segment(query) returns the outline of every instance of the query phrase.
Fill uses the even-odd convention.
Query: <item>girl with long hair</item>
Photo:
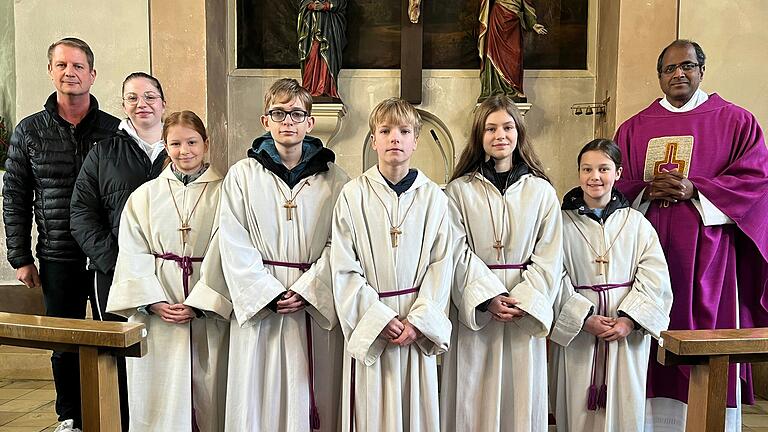
[[[451,317],[454,328],[451,347],[445,358],[441,407],[441,423],[443,431],[545,431],[548,423],[546,384],[546,338],[552,319],[552,301],[561,274],[562,246],[561,218],[557,197],[527,136],[524,121],[513,101],[506,95],[495,95],[485,100],[475,111],[470,140],[445,191],[459,210],[468,248],[458,253],[452,293]]]

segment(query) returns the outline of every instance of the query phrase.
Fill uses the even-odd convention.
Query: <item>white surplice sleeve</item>
[[[347,350],[351,356],[368,366],[373,365],[386,347],[388,340],[379,337],[382,330],[398,313],[379,300],[378,292],[367,283],[354,245],[355,229],[346,195],[342,193],[335,205],[332,231],[331,260],[334,299],[341,327],[347,343]]]
[[[563,257],[562,216],[554,189],[547,187],[545,195],[541,197],[542,201],[536,242],[528,266],[522,273],[523,280],[509,291],[510,297],[520,301],[516,306],[527,314],[514,322],[533,337],[545,337],[550,331],[553,319],[553,310],[552,305],[559,286]]]
[[[329,229],[327,242],[320,256],[302,276],[289,288],[303,297],[307,303],[307,311],[321,328],[331,330],[338,324],[338,320],[333,297],[333,280],[330,262],[332,229]],[[331,199],[336,202],[342,187],[350,180],[347,174],[335,165],[331,165],[327,176],[330,188],[332,192]],[[326,221],[326,217],[332,218],[332,214],[326,215],[319,214],[316,219]],[[328,208],[331,212],[333,207]]]
[[[156,275],[156,259],[148,241],[151,233],[147,232],[149,228],[147,224],[151,219],[146,211],[147,195],[147,187],[142,187],[129,196],[122,213],[118,238],[119,251],[112,285],[109,293],[106,311],[128,318],[138,312],[136,308],[159,302],[175,303],[170,300]]]
[[[237,163],[230,170],[223,183],[221,196],[219,237],[223,272],[232,302],[234,313],[239,325],[243,327],[251,326],[272,312],[267,308],[273,299],[285,291],[286,287],[265,268],[259,250],[252,239],[255,234],[248,231],[249,220],[254,219],[250,209],[246,191],[244,191],[241,177],[248,175]]]
[[[459,233],[462,238],[455,249],[455,268],[451,292],[452,303],[457,307],[459,321],[469,328],[476,331],[484,328],[491,319],[491,315],[486,312],[478,311],[477,307],[488,300],[502,294],[506,294],[508,290],[501,281],[487,266],[481,259],[474,254],[466,240],[466,223],[460,210],[455,210],[456,225],[463,231]],[[458,207],[455,189],[449,186],[446,191],[452,206]]]
[[[567,273],[563,269],[559,291],[557,294],[553,308],[554,312],[554,323],[549,337],[551,341],[565,347],[579,334],[588,315],[594,307],[593,303],[575,290],[571,280]]]
[[[229,321],[232,311],[232,303],[229,297],[229,291],[224,277],[220,252],[218,229],[215,229],[201,265],[199,279],[184,302],[185,305],[204,311],[208,317],[212,313],[215,318]]]
[[[632,287],[628,294],[624,297],[617,310],[628,315],[655,338],[659,337],[660,332],[667,329],[672,302],[672,292],[667,263],[657,235],[651,224],[644,218],[640,218],[640,223],[638,247],[642,249],[638,253],[639,260]]]
[[[289,288],[301,296],[307,303],[306,310],[322,329],[330,330],[334,328],[338,322],[336,311],[334,305],[332,285],[332,277],[330,265],[330,239],[318,260],[312,264],[310,268],[295,281]]]
[[[460,247],[463,236],[459,235],[460,228],[454,224],[456,219],[455,210],[447,198],[441,197],[445,199],[447,205],[437,229],[437,235],[430,251],[430,261],[421,283],[417,298],[408,313],[407,318],[408,322],[414,325],[424,335],[415,342],[425,355],[435,355],[443,353],[449,349],[452,325],[447,315],[454,269],[454,257],[456,249]]]

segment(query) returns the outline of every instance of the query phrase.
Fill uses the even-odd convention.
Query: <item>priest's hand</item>
[[[395,339],[391,340],[391,343],[401,346],[407,346],[414,342],[417,338],[421,336],[421,332],[406,319],[402,320],[403,329],[399,337]]]
[[[282,299],[277,302],[277,313],[287,314],[299,311],[304,309],[306,305],[306,301],[297,293],[291,290],[287,290],[284,295],[283,293]]]
[[[390,341],[391,342],[399,337],[402,333],[405,326],[399,319],[395,317],[388,323],[380,333],[380,336]]]
[[[665,171],[656,175],[651,183],[650,188],[646,189],[647,198],[652,199],[659,199],[675,203],[679,201],[692,199],[696,191],[694,186],[689,179],[685,178],[681,172],[675,170],[673,171]]]
[[[633,322],[628,318],[624,317],[620,317],[615,319],[615,323],[612,328],[597,336],[607,342],[623,339],[633,330],[634,326]]]
[[[532,28],[532,30],[536,32],[537,34],[542,35],[546,35],[548,32],[546,28],[541,24],[536,23]]]
[[[174,324],[182,324],[187,323],[196,317],[194,310],[188,306],[181,304],[177,304],[171,305],[165,302],[159,302],[151,305],[149,308],[152,313],[160,317],[163,321]]]
[[[583,326],[583,330],[593,335],[600,337],[600,335],[612,329],[615,323],[615,320],[611,318],[599,315],[592,315],[586,319]]]
[[[494,320],[502,322],[510,322],[519,317],[525,316],[525,312],[515,306],[519,301],[513,298],[503,295],[495,296],[488,305],[488,310],[491,314]]]

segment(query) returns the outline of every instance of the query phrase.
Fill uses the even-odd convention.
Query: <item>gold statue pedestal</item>
[[[334,144],[333,140],[338,134],[341,128],[343,118],[346,114],[346,107],[341,103],[315,103],[312,107],[312,115],[315,119],[315,125],[310,134],[322,140],[323,144],[329,148]]]

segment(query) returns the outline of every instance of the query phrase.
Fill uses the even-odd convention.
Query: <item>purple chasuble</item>
[[[768,326],[768,179],[768,153],[761,128],[751,113],[713,94],[707,101],[689,112],[671,113],[659,104],[659,99],[620,126],[615,136],[624,156],[624,172],[616,187],[633,201],[646,185],[644,178],[646,155],[650,140],[662,137],[693,136],[688,177],[698,191],[736,223],[704,227],[700,214],[689,200],[661,208],[658,201],[652,202],[646,216],[656,229],[668,262],[674,298],[669,329],[707,329]],[[648,371],[647,397],[665,397],[687,402],[690,366],[663,367],[656,361],[657,343],[653,340]],[[742,395],[744,403],[753,403],[753,398],[749,365],[742,365]],[[729,370],[728,407],[736,407],[736,370],[733,364]],[[683,160],[677,148],[667,145],[667,168],[672,169]]]

